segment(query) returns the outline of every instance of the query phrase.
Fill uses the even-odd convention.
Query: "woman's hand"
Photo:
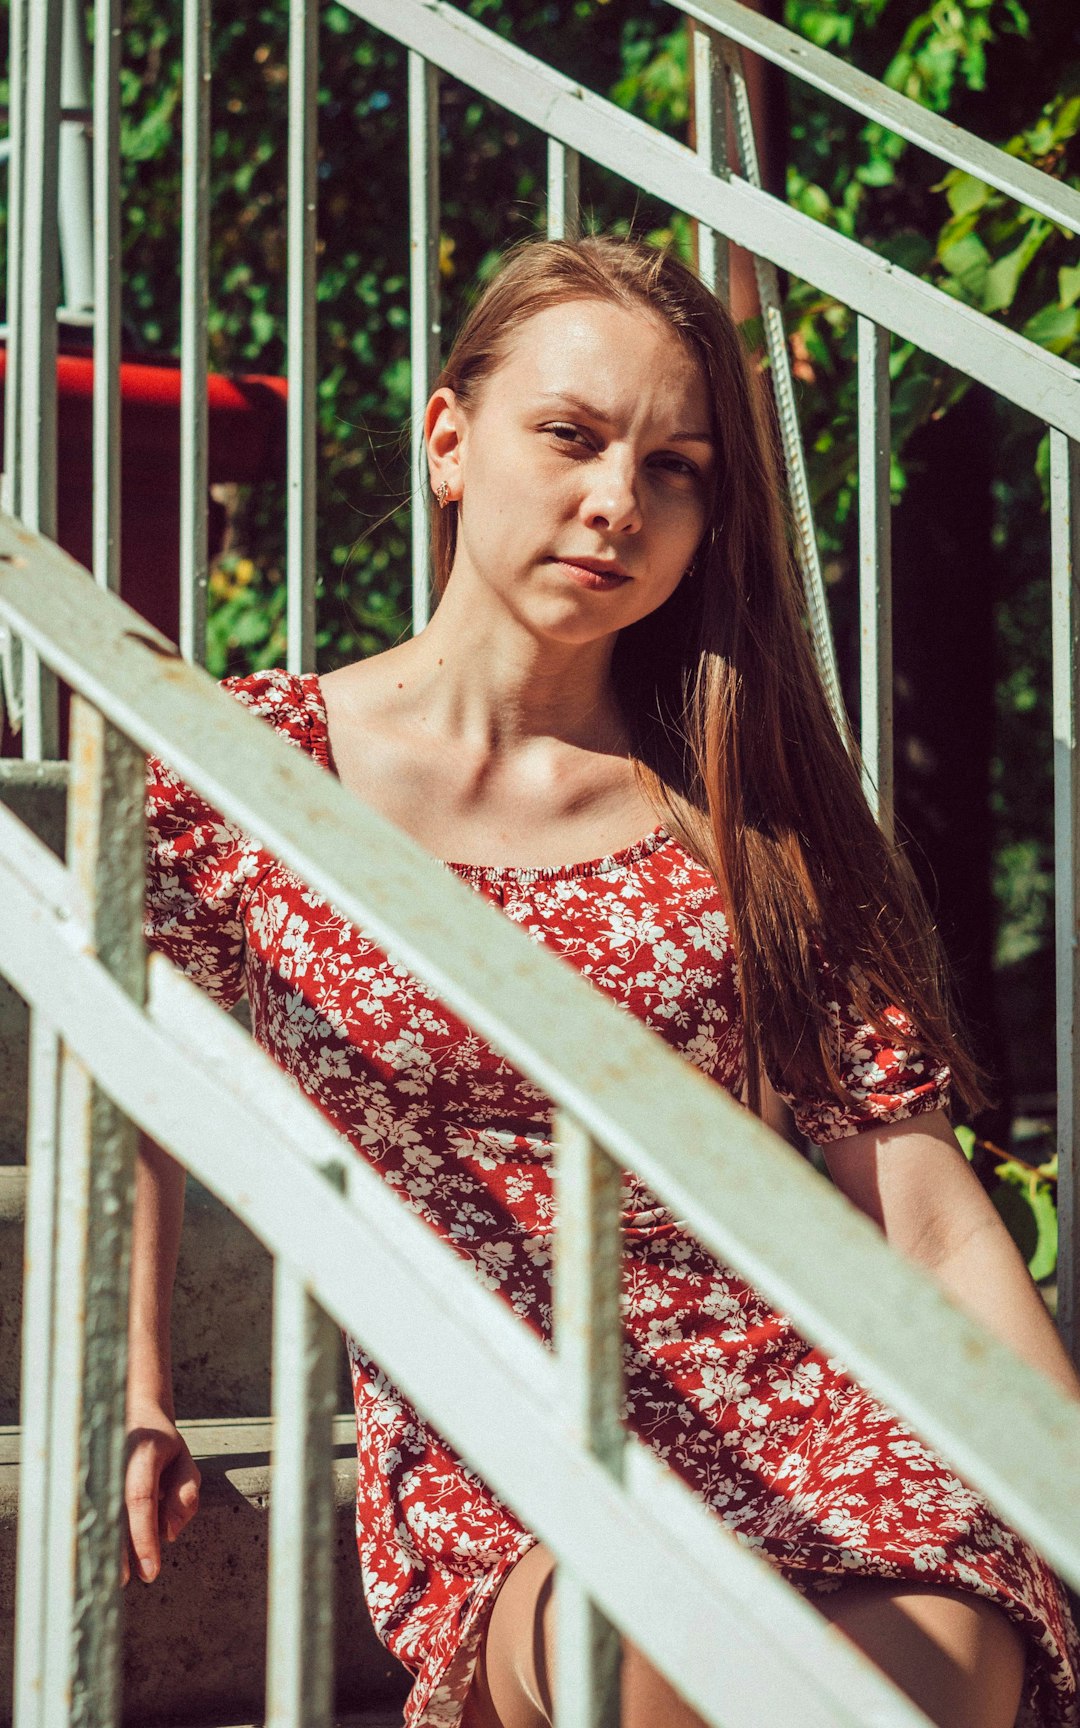
[[[173,1420],[159,1404],[148,1403],[129,1408],[124,1500],[127,1526],[122,1562],[122,1584],[126,1585],[133,1569],[144,1582],[151,1582],[159,1574],[162,1539],[171,1543],[195,1515],[199,1502],[200,1472]]]
[[[160,1572],[161,1540],[173,1541],[198,1509],[200,1473],[175,1425],[171,1365],[171,1301],[183,1215],[185,1176],[183,1168],[145,1135],[140,1135],[133,1220],[127,1394],[127,1454],[124,1497],[126,1524],[122,1563],[122,1582],[126,1585],[133,1569],[147,1583]]]

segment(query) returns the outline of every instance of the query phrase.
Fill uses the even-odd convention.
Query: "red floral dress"
[[[905,1425],[852,1381],[741,1278],[695,1243],[636,1178],[624,1179],[626,1418],[737,1535],[805,1591],[827,1590],[851,1575],[899,1579],[967,1590],[997,1602],[1029,1635],[1024,1728],[1077,1728],[1077,1638],[1063,1591],[1049,1569]],[[349,1142],[539,1335],[550,1339],[553,1202],[550,1101],[379,947],[202,800],[158,759],[148,765],[148,940],[226,1007],[248,991],[254,1034]],[[484,1624],[503,1576],[536,1540],[355,1344],[350,1344],[358,1439],[357,1532],[366,1602],[379,1638],[416,1676],[405,1710],[408,1728],[449,1728],[459,1720]],[[446,866],[736,1095],[743,1084],[742,1041],[730,929],[712,877],[660,829],[618,854],[566,868]],[[949,1079],[899,1039],[891,1044],[855,1020],[842,999],[833,1006],[846,1048],[845,1077],[860,1105],[846,1109],[834,1098],[791,1099],[799,1130],[817,1144],[942,1105]],[[319,678],[274,670],[223,681],[234,696],[333,773]]]

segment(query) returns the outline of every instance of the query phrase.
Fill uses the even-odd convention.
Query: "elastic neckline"
[[[664,827],[659,826],[645,836],[627,846],[598,858],[576,863],[548,866],[480,865],[441,860],[447,867],[467,880],[477,882],[513,882],[526,884],[542,881],[570,880],[612,874],[633,866],[669,842],[672,837]]]
[[[661,824],[649,833],[629,845],[599,857],[579,862],[549,866],[533,866],[476,864],[450,860],[437,860],[454,873],[473,883],[515,882],[525,884],[542,881],[570,880],[612,874],[631,867],[656,851],[672,839],[670,832]],[[322,766],[339,779],[330,744],[328,715],[318,673],[296,675],[310,724],[313,753]]]

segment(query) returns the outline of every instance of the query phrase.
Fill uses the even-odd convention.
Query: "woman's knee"
[[[554,1604],[555,1558],[543,1544],[535,1544],[509,1572],[495,1599],[482,1645],[461,1728],[550,1728],[554,1714],[553,1698],[557,1660]],[[621,1673],[621,1728],[706,1728],[701,1719],[632,1643],[623,1639]]]
[[[871,1580],[847,1582],[837,1593],[819,1598],[816,1605],[941,1728],[1014,1728],[1023,1685],[1025,1654],[1024,1637],[998,1606],[974,1595],[959,1591]]]
[[[484,1634],[461,1728],[550,1728],[553,1718],[551,1667],[554,1639],[553,1611],[554,1555],[538,1542],[509,1570],[497,1594]]]
[[[1023,1637],[997,1606],[968,1593],[875,1580],[851,1580],[835,1593],[816,1599],[821,1610],[942,1728],[1013,1728],[1023,1683],[1025,1651]],[[556,1665],[554,1593],[556,1558],[538,1542],[510,1569],[497,1595],[484,1636],[462,1728],[551,1728]],[[701,1728],[701,1719],[636,1647],[623,1640],[621,1696],[622,1728]]]

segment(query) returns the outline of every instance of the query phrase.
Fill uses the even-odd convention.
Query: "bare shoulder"
[[[319,681],[325,707],[330,750],[339,779],[365,799],[402,819],[403,813],[394,794],[395,784],[410,778],[410,754],[400,735],[402,690],[407,681],[408,645],[404,644],[324,674]]]
[[[348,727],[358,722],[377,725],[380,712],[394,707],[393,696],[401,687],[401,678],[409,658],[407,643],[340,667],[320,677],[319,682],[326,706],[331,733],[337,718]]]

